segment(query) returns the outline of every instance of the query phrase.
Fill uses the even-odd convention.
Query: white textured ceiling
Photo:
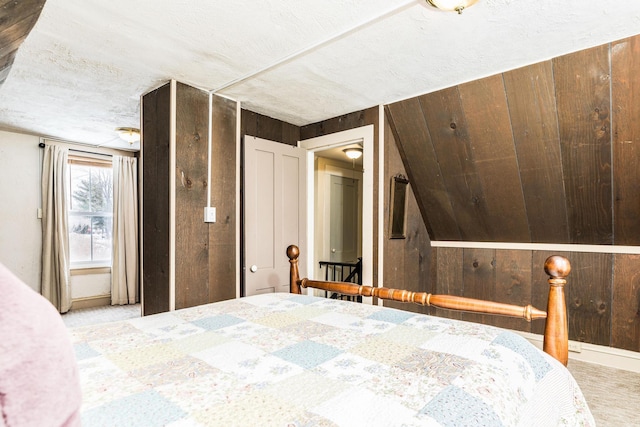
[[[121,146],[113,129],[120,126],[139,126],[140,96],[171,78],[239,100],[244,108],[300,126],[380,104],[393,102],[640,33],[640,0],[481,0],[461,15],[439,11],[418,0],[108,0],[48,0],[38,22],[20,49],[8,78],[0,88],[0,128],[112,147]]]

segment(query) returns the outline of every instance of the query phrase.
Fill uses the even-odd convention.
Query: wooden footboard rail
[[[401,302],[410,302],[426,306],[432,306],[445,309],[524,318],[528,321],[535,319],[546,318],[543,350],[561,362],[566,366],[568,359],[568,333],[564,286],[566,282],[566,278],[571,269],[569,261],[564,257],[555,255],[548,258],[545,263],[544,268],[549,277],[548,281],[550,288],[547,308],[546,312],[535,308],[530,305],[520,306],[462,297],[446,295],[434,295],[429,293],[417,292],[380,287],[363,286],[350,283],[300,279],[298,266],[299,248],[294,245],[287,247],[287,255],[290,261],[290,292],[300,294],[302,288],[314,288],[354,296],[368,296]]]

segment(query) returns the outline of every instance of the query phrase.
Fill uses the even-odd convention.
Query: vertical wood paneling
[[[517,158],[531,236],[533,242],[569,242],[565,194],[563,182],[562,167],[552,67],[551,60],[503,73]]]
[[[384,257],[384,275],[383,286],[408,290],[416,292],[431,292],[430,268],[431,258],[430,244],[427,231],[419,211],[411,186],[408,187],[407,198],[407,208],[406,239],[389,239],[390,205],[390,185],[386,185],[384,189],[384,212],[383,218],[385,234]],[[388,123],[385,123],[385,165],[384,170],[386,183],[391,183],[392,177],[401,174],[407,176],[392,133]],[[419,313],[429,313],[430,309],[419,305],[385,302],[385,306],[389,306]]]
[[[295,146],[300,139],[300,127],[266,116],[247,110],[241,109],[241,136],[247,135]]]
[[[463,280],[464,292],[463,296],[471,298],[490,300],[495,300],[495,283],[496,279],[495,256],[495,250],[491,249],[463,249]],[[464,313],[462,319],[468,321],[479,323],[488,323],[487,315]]]
[[[614,282],[612,317],[612,334],[611,345],[614,347],[640,352],[640,255],[615,254]]]
[[[523,306],[531,303],[531,296],[532,258],[531,251],[495,250],[496,275],[494,301]],[[501,327],[518,330],[527,331],[531,331],[531,325],[527,320],[497,316],[490,317],[490,324]]]
[[[175,309],[185,308],[209,302],[208,251],[208,224],[203,221],[203,207],[206,206],[208,185],[207,167],[208,139],[208,94],[203,91],[177,82],[176,97],[176,171],[175,194],[176,201],[175,216],[175,245],[176,251],[175,274],[176,287],[175,296]]]
[[[480,181],[475,169],[472,150],[465,118],[457,88],[450,88],[420,97],[419,101],[422,108],[437,160],[441,170],[443,179],[462,240],[481,241],[490,240],[489,229],[489,219]]]
[[[527,242],[531,240],[513,140],[511,126],[508,114],[505,91],[502,77],[498,75],[458,86],[460,95],[471,139],[475,168],[482,184],[483,195],[487,209],[490,237],[494,241]]]
[[[167,84],[145,95],[142,101],[142,125],[143,137],[141,154],[143,163],[142,176],[143,189],[142,194],[142,202],[143,220],[141,225],[142,237],[142,266],[143,272],[141,284],[144,296],[143,315],[148,315],[168,311],[169,307],[169,180],[169,150],[170,86]]]
[[[610,96],[609,54],[608,45],[598,47],[563,56],[553,59],[554,75],[563,164],[564,180],[566,190],[570,237],[570,243],[597,244],[613,244],[611,171]]]
[[[622,245],[640,245],[640,168],[637,163],[640,156],[640,74],[640,37],[636,36],[613,44],[611,48],[612,90],[613,158],[614,200],[614,236],[615,244]]]
[[[432,240],[460,240],[460,235],[438,163],[418,99],[414,98],[409,100],[393,104],[387,106],[389,120],[395,134],[401,156],[405,165],[410,182],[414,183],[413,188],[424,220]]]
[[[235,298],[236,292],[236,226],[238,219],[236,215],[236,204],[240,202],[236,200],[236,131],[237,113],[236,102],[222,97],[213,96],[212,126],[215,130],[212,140],[211,202],[216,209],[217,219],[215,223],[209,224],[208,233],[209,256],[208,261],[209,302],[215,302],[228,299]]]
[[[434,287],[434,293],[447,295],[464,296],[463,266],[464,258],[464,250],[460,248],[437,248],[435,255],[436,257],[437,281]],[[462,313],[449,310],[439,309],[435,308],[433,312],[436,316],[458,319],[462,319]]]
[[[603,345],[610,345],[611,338],[612,270],[613,255],[601,253],[582,253],[572,252],[567,256],[570,260],[572,267],[571,276],[571,285],[567,290],[567,298],[569,325],[569,339]]]

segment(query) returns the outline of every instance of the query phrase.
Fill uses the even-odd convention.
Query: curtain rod
[[[44,141],[49,141],[55,144],[66,146],[69,150],[82,153],[105,156],[112,157],[116,155],[132,157],[137,157],[136,152],[134,151],[111,148],[100,147],[90,144],[86,144],[74,142],[70,142],[43,137],[42,136],[38,145],[41,149],[45,147]],[[87,147],[86,149],[76,147],[78,146]]]

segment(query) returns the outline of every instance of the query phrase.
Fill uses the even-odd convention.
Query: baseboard
[[[72,301],[72,309],[79,309],[96,307],[107,306],[111,305],[111,295],[103,295],[74,299]]]
[[[569,341],[569,363],[574,360],[592,363],[612,368],[625,370],[637,373],[640,373],[640,353],[616,348],[597,345],[573,341]],[[537,347],[542,349],[543,343],[543,336],[526,332],[516,331]]]

